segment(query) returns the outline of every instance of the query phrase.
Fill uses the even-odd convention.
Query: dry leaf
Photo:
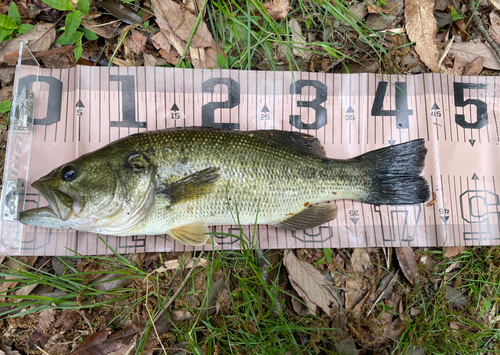
[[[276,19],[274,20],[285,19],[291,9],[289,5],[289,1],[287,0],[273,0],[263,4],[264,7],[267,12],[271,18]]]
[[[489,3],[498,10],[500,10],[500,1],[498,0],[489,0]]]
[[[131,324],[118,331],[114,334],[111,329],[98,332],[92,334],[70,353],[72,355],[88,355],[107,354],[118,351],[122,349],[128,349],[133,344],[135,335],[141,331],[141,328],[134,324]]]
[[[453,70],[456,75],[462,75],[464,71],[465,67],[469,62],[466,60],[458,56],[455,56],[455,62],[454,60]]]
[[[145,66],[156,66],[156,59],[153,55],[143,52],[144,62]]]
[[[19,283],[16,281],[14,282],[5,282],[0,285],[0,295],[5,295],[7,291],[15,287]],[[24,256],[22,257],[16,257],[16,260],[29,266],[33,266],[36,261],[38,257],[34,256],[30,257]],[[11,259],[7,259],[4,264],[7,267],[15,270],[19,270],[24,267]],[[0,297],[0,302],[4,302],[6,297]],[[5,279],[10,279],[9,277]]]
[[[484,67],[490,69],[496,70],[500,70],[500,62],[493,51],[488,44],[484,43],[464,42],[460,43],[454,42],[449,52],[452,53],[456,56],[459,56],[470,62],[481,56],[485,58]]]
[[[80,319],[80,315],[76,311],[68,309],[64,309],[53,325],[54,328],[59,328],[57,327],[63,326],[59,333],[64,333],[71,329],[76,322],[76,321]]]
[[[284,264],[289,274],[289,278],[294,288],[300,296],[304,298],[305,303],[314,311],[318,305],[327,315],[332,316],[336,314],[339,306],[339,303],[337,297],[330,288],[334,284],[326,279],[315,267],[308,263],[299,261],[293,251],[289,251],[284,259]]]
[[[492,11],[490,14],[490,24],[491,22],[490,29],[490,35],[494,41],[500,44],[500,17],[497,12],[498,11]]]
[[[73,51],[74,46],[63,46],[63,47],[51,49],[50,50],[38,51],[31,52],[31,54],[23,54],[23,59],[29,60],[33,58],[31,57],[40,58],[55,55],[65,54]],[[18,60],[19,55],[19,51],[14,51],[12,52],[5,53],[4,57],[4,61],[11,64],[16,64]]]
[[[110,13],[124,22],[130,25],[142,24],[142,19],[140,15],[130,8],[130,6],[126,4],[114,1],[102,1],[98,3]]]
[[[100,24],[94,21],[90,21],[82,18],[81,23],[81,25],[87,29],[92,31],[97,35],[104,38],[108,39],[118,34],[116,30],[116,26],[117,28],[120,24],[119,21],[106,24]]]
[[[367,289],[364,280],[360,277],[353,280],[346,280],[345,301],[345,309],[349,311],[353,309],[362,299],[366,295]]]
[[[55,319],[55,310],[53,309],[48,309],[43,311],[39,314],[38,323],[38,330],[44,334],[48,334]]]
[[[160,273],[169,270],[174,270],[179,268],[181,264],[178,260],[174,259],[174,260],[165,261],[163,266],[160,267],[155,271]],[[197,267],[204,267],[206,266],[208,262],[205,258],[200,258]],[[183,265],[183,268],[193,268],[195,261],[196,263],[196,259],[193,259],[187,263]]]
[[[312,53],[304,49],[308,49],[309,47],[303,35],[299,24],[297,20],[293,19],[289,22],[291,33],[291,40],[293,43],[293,47],[292,51],[294,55],[299,56],[307,60],[312,54]]]
[[[173,321],[182,321],[189,320],[193,318],[193,315],[188,311],[184,311],[181,310],[177,311],[171,311],[171,317]]]
[[[362,273],[367,271],[371,268],[373,267],[369,254],[366,248],[356,248],[353,253],[351,257],[351,260],[352,266],[355,272]]]
[[[5,355],[22,355],[16,350],[12,350],[11,346],[3,345],[0,347],[2,352],[4,352]]]
[[[18,36],[8,41],[4,42],[0,45],[0,62],[4,62],[4,54],[11,52],[19,52],[19,46],[21,42],[30,43],[29,47],[30,51],[44,51],[48,50],[56,38],[56,32],[54,24],[38,24],[33,29],[26,33]]]
[[[368,13],[375,14],[379,13],[386,14],[387,12],[387,11],[380,7],[373,4],[367,3],[366,5]]]
[[[407,0],[405,3],[405,14],[407,34],[410,40],[416,42],[414,47],[422,62],[426,64],[429,69],[433,72],[440,72],[440,68],[438,64],[439,58],[438,48],[435,42],[435,38],[438,30],[435,18],[433,12],[434,4],[434,0]]]
[[[447,247],[446,246],[444,255],[449,258],[451,258],[461,253],[466,250],[466,247],[464,246],[457,246],[455,247]]]
[[[384,30],[392,24],[403,8],[404,2],[400,0],[389,0],[386,4],[382,4],[381,8],[386,11],[386,15],[377,14],[371,14],[367,17],[366,22],[366,26],[375,31]]]
[[[416,258],[412,248],[406,247],[402,247],[400,248],[395,248],[396,253],[402,272],[409,281],[413,286],[418,277],[418,266]]]

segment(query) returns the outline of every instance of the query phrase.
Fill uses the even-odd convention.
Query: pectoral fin
[[[208,168],[203,170],[199,171],[180,180],[167,185],[161,185],[157,192],[158,195],[165,197],[169,201],[170,205],[174,204],[180,201],[184,201],[197,198],[205,194],[210,193],[215,183],[220,176],[218,168]]]
[[[337,212],[338,208],[336,204],[322,204],[320,205],[315,205],[296,214],[288,218],[281,222],[272,224],[278,227],[290,230],[301,230],[310,228],[329,222],[337,217]]]
[[[205,245],[211,236],[207,234],[209,231],[207,224],[203,221],[199,221],[191,224],[179,227],[171,230],[167,232],[171,237],[183,243],[183,244],[196,246]]]

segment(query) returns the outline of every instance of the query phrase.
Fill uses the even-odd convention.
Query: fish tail
[[[423,139],[418,139],[412,141],[375,150],[362,155],[355,159],[365,168],[368,176],[370,176],[369,191],[363,202],[373,204],[398,205],[422,203],[428,200],[430,196],[430,192],[428,184],[425,178],[420,175],[424,167],[427,150]]]

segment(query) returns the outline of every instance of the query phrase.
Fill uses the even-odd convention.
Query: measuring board
[[[0,254],[45,255],[70,255],[72,250],[82,254],[102,254],[111,252],[94,234],[89,233],[24,226],[16,221],[16,212],[48,204],[30,184],[56,167],[92,150],[134,133],[173,127],[194,126],[218,127],[237,130],[272,129],[303,132],[317,137],[324,145],[328,158],[347,159],[375,149],[419,138],[424,138],[428,153],[423,175],[429,183],[435,202],[408,206],[369,205],[349,200],[338,200],[338,218],[321,226],[303,231],[289,231],[268,226],[257,226],[258,248],[311,248],[488,245],[500,244],[500,188],[500,155],[498,117],[500,82],[498,77],[465,77],[430,74],[411,76],[386,76],[371,74],[340,74],[222,70],[200,70],[147,67],[128,68],[84,67],[57,70],[23,66],[18,74],[17,100],[29,107],[29,93],[35,93],[34,120],[26,119],[27,131],[10,129],[8,157],[11,170],[4,178],[4,186],[10,186],[2,201],[2,231],[0,245]],[[102,237],[117,253],[193,250],[167,236]],[[216,237],[215,241],[224,249],[239,249],[240,240],[229,237]],[[237,226],[211,227],[214,232],[240,234]],[[16,165],[28,175],[25,181],[14,176]],[[254,235],[253,226],[242,226],[246,236]],[[22,198],[13,204],[16,196]]]

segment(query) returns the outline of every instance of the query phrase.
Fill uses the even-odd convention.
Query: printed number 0
[[[316,111],[314,123],[303,123],[301,115],[290,115],[289,121],[291,125],[299,129],[319,129],[327,124],[327,109],[320,105],[327,100],[327,86],[319,81],[315,80],[299,80],[296,82],[291,84],[290,89],[291,94],[296,94],[300,95],[302,92],[302,88],[309,86],[316,88],[316,98],[311,101],[297,101],[297,107],[310,107]]]
[[[465,115],[459,114],[455,114],[455,122],[460,126],[464,128],[479,129],[483,127],[488,124],[487,108],[487,104],[481,100],[475,99],[470,99],[464,100],[464,89],[482,89],[486,90],[488,84],[466,83],[460,83],[454,82],[454,91],[455,107],[464,107],[468,105],[476,105],[476,122],[469,122],[465,121]]]

